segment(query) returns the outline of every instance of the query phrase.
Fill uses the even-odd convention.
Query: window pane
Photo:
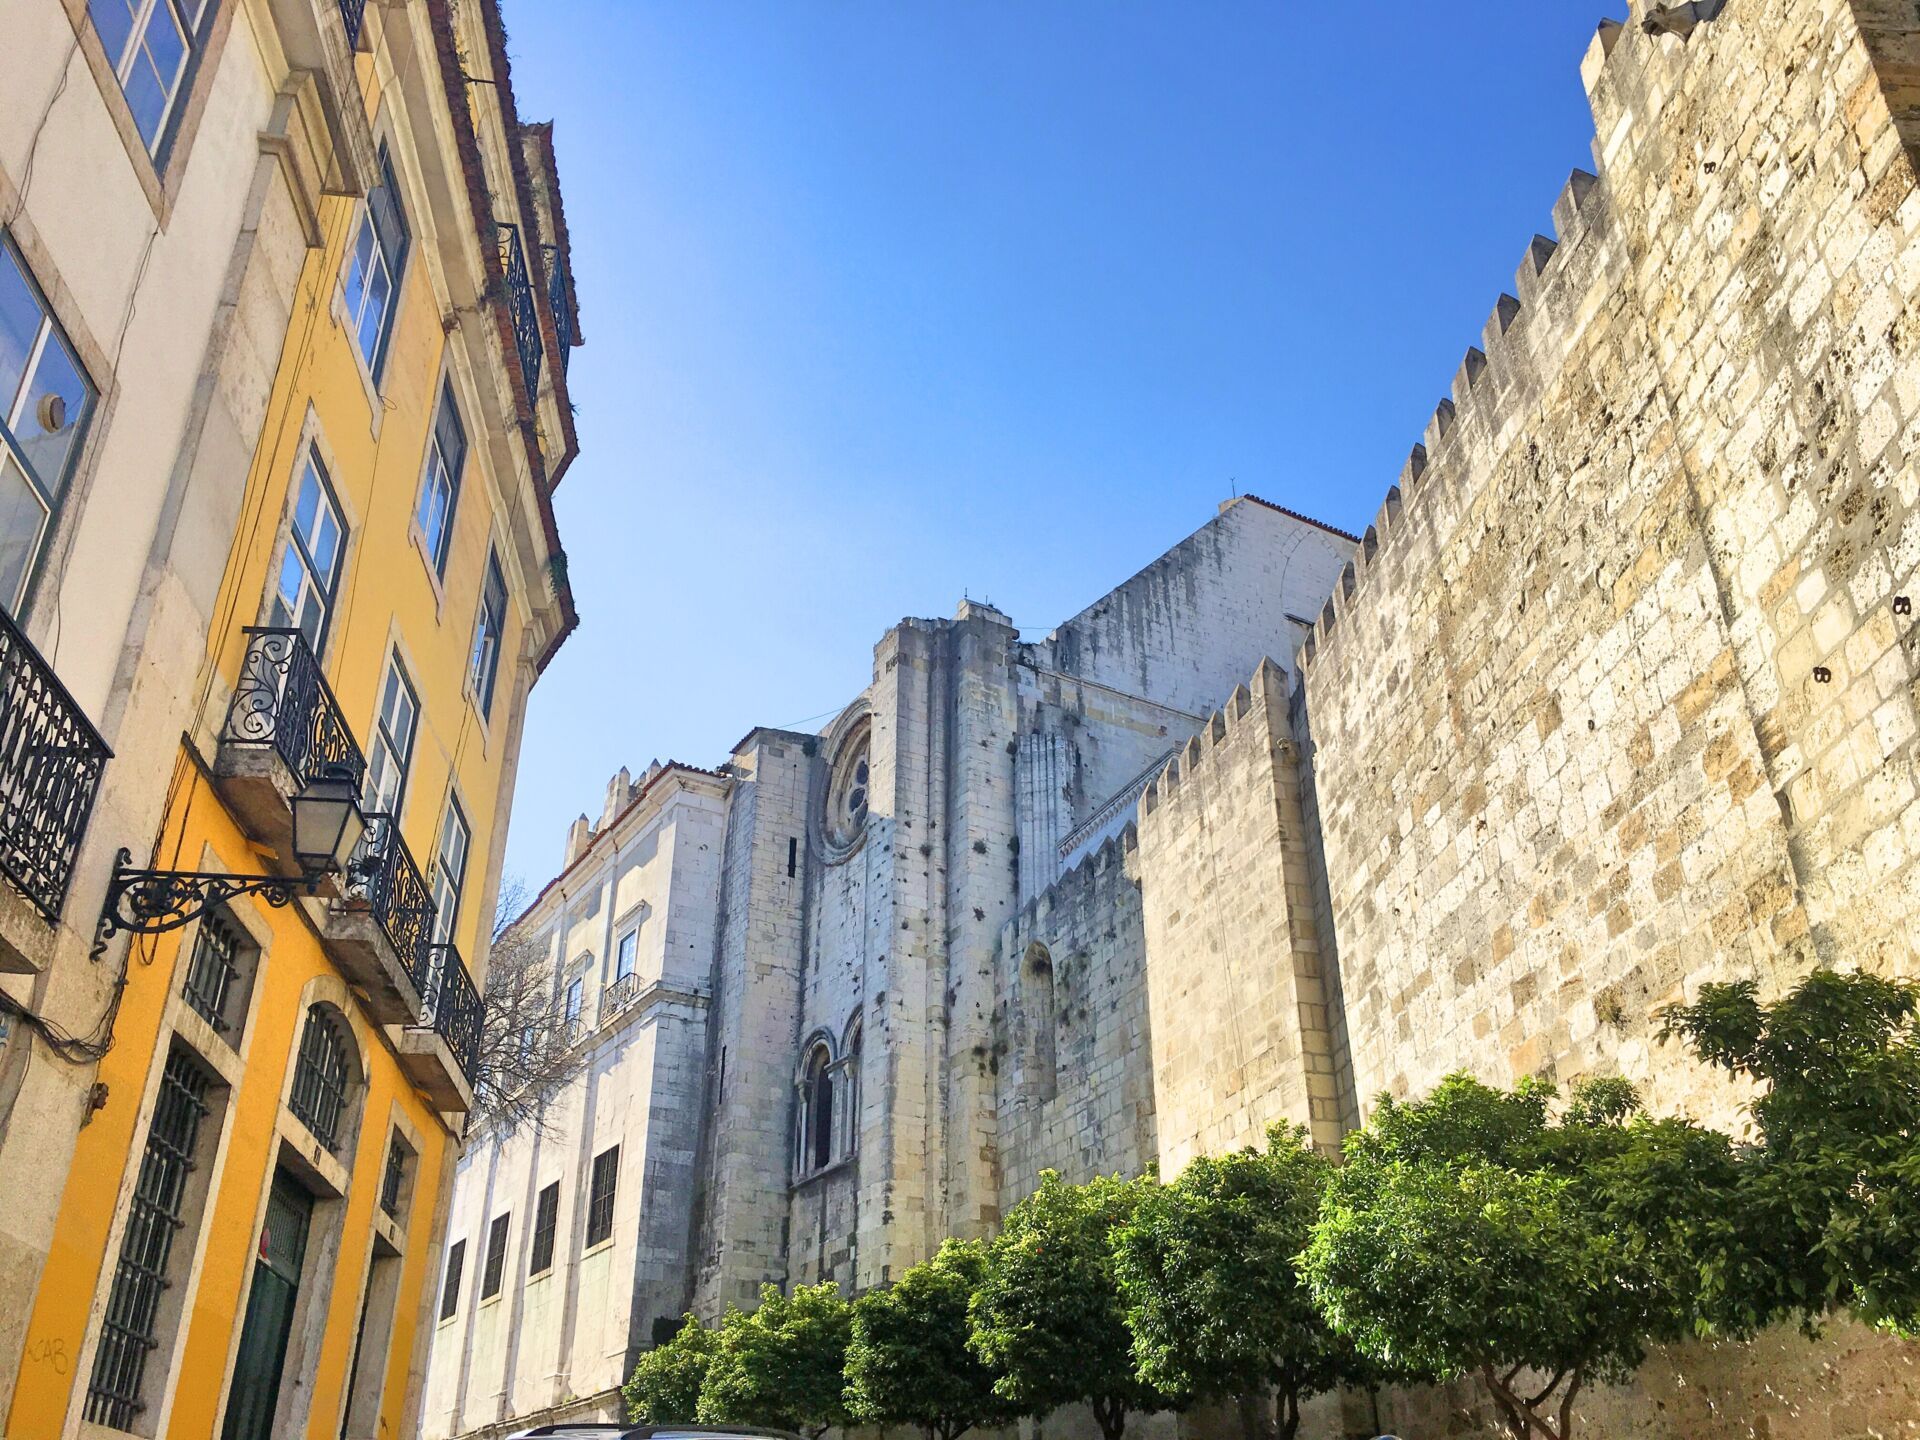
[[[28,574],[46,524],[47,509],[12,456],[0,448],[0,602],[11,612],[17,611]]]
[[[451,489],[436,447],[431,458],[423,486],[417,519],[429,556],[437,569],[444,569],[448,515],[451,503]]]
[[[108,58],[117,68],[124,55],[128,38],[131,33],[136,5],[130,0],[89,0],[89,12]]]
[[[143,45],[137,45],[125,85],[125,93],[140,133],[150,150],[157,148],[171,101],[185,67],[187,52],[186,40],[171,9],[164,3],[155,3],[150,13]]]
[[[55,335],[48,336],[34,374],[27,383],[25,399],[14,434],[36,478],[50,497],[57,498],[64,485],[68,460],[89,409],[91,390],[65,344]]]
[[[617,957],[616,979],[624,979],[635,971],[637,949],[637,931],[630,931],[620,939]]]
[[[367,279],[367,291],[363,311],[360,317],[357,339],[363,358],[371,368],[378,368],[390,288],[390,279],[384,260],[374,257]]]
[[[30,284],[10,251],[0,246],[0,421],[9,416],[44,318],[41,306]]]
[[[344,295],[347,314],[356,327],[364,309],[367,289],[367,281],[375,242],[370,217],[363,217],[354,248],[349,260],[344,286]]]

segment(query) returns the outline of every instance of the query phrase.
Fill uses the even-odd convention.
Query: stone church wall
[[[1269,1125],[1284,1122],[1308,1126],[1316,1144],[1331,1152],[1341,1140],[1343,1110],[1335,1067],[1329,992],[1317,935],[1295,745],[1288,716],[1285,675],[1268,660],[1146,789],[1140,808],[1138,857],[1142,888],[1160,1171],[1171,1178],[1193,1157],[1262,1144]]]
[[[1001,1213],[1037,1188],[1040,1170],[1052,1168],[1076,1183],[1100,1174],[1139,1175],[1155,1159],[1155,1103],[1146,999],[1145,950],[1133,829],[1129,827],[1068,873],[1002,930],[991,1043],[972,1054],[970,1063],[996,1081]]]

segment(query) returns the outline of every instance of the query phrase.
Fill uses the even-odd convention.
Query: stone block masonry
[[[1894,600],[1915,590],[1920,544],[1910,447],[1920,428],[1920,364],[1905,316],[1920,286],[1920,196],[1876,67],[1920,36],[1920,24],[1891,32],[1888,7],[1736,0],[1688,41],[1604,26],[1584,66],[1598,127],[1599,177],[1575,175],[1555,208],[1558,244],[1537,239],[1458,377],[1305,651],[1305,695],[1358,1094],[1418,1092],[1463,1065],[1494,1079],[1617,1071],[1648,1082],[1655,1101],[1731,1119],[1731,1099],[1650,1041],[1654,1011],[1710,978],[1756,977],[1772,992],[1820,961],[1911,970],[1920,875],[1910,861],[1920,832],[1914,785],[1915,663],[1920,637]]]
[[[1332,1152],[1341,1138],[1343,1109],[1335,1063],[1334,1022],[1316,927],[1298,764],[1282,672],[1267,660],[1148,788],[1140,805],[1139,834],[1153,1073],[1161,1174],[1171,1178],[1192,1158],[1259,1144],[1275,1122],[1307,1125],[1316,1144]]]

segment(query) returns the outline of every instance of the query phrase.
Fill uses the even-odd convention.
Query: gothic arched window
[[[352,1052],[343,1019],[330,1006],[316,1003],[307,1012],[296,1061],[289,1108],[331,1152],[340,1149],[348,1094],[353,1077]]]
[[[834,1080],[832,1056],[826,1043],[818,1043],[809,1053],[803,1070],[800,1139],[800,1171],[807,1173],[821,1169],[830,1164],[833,1158]]]

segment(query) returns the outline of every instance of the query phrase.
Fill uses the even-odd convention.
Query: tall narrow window
[[[340,1018],[327,1007],[316,1004],[306,1013],[288,1106],[328,1150],[340,1149],[347,1095],[352,1076],[349,1043]]]
[[[1029,947],[1023,962],[1021,976],[1021,1002],[1026,1033],[1025,1055],[1027,1068],[1026,1087],[1033,1098],[1042,1101],[1053,1100],[1057,1092],[1057,1051],[1054,972],[1049,952],[1037,941]]]
[[[832,1057],[825,1042],[810,1051],[803,1074],[800,1168],[804,1173],[822,1169],[833,1160],[834,1083]]]
[[[92,411],[95,394],[45,302],[4,233],[0,231],[0,606],[16,614],[61,498],[82,433]]]
[[[209,911],[202,919],[194,943],[183,988],[183,997],[218,1033],[227,1033],[236,1022],[236,1012],[244,1008],[242,966],[251,949],[232,920],[222,911]]]
[[[272,625],[299,628],[317,655],[323,650],[336,599],[344,551],[344,529],[330,483],[317,455],[310,448],[297,481],[287,543],[282,559],[271,608]]]
[[[490,552],[476,625],[471,658],[469,686],[483,717],[490,714],[496,683],[506,618],[507,600],[506,584],[496,553]]]
[[[179,99],[202,38],[202,24],[213,7],[209,0],[89,0],[88,11],[131,111],[137,129],[150,154],[160,154],[179,109]]]
[[[584,1000],[584,978],[576,977],[566,987],[564,998],[564,1022],[566,1034],[570,1040],[578,1035]]]
[[[147,1403],[146,1362],[159,1343],[158,1326],[164,1292],[181,1277],[173,1255],[179,1239],[188,1254],[193,1249],[187,1198],[212,1081],[209,1072],[186,1051],[176,1048],[166,1061],[101,1329],[85,1406],[86,1420],[121,1430],[131,1429]]]
[[[457,924],[470,845],[470,831],[456,798],[450,797],[437,846],[432,871],[432,888],[435,904],[435,941],[442,944],[451,943]]]
[[[454,1241],[449,1248],[439,1311],[439,1320],[444,1321],[453,1317],[457,1311],[463,1269],[465,1240]]]
[[[487,1251],[484,1264],[480,1298],[484,1300],[497,1296],[501,1290],[511,1214],[504,1213],[495,1217],[491,1223]]]
[[[379,151],[379,181],[370,191],[347,266],[343,290],[348,325],[370,374],[378,381],[384,365],[410,240],[389,150],[383,143]]]
[[[543,1188],[538,1195],[529,1269],[529,1276],[541,1275],[552,1267],[557,1229],[557,1215],[559,1184],[555,1182]]]
[[[429,442],[427,462],[416,518],[430,559],[437,573],[444,576],[467,449],[466,433],[459,416],[450,379],[445,379]]]
[[[617,950],[615,983],[623,981],[635,973],[637,962],[637,945],[639,932],[637,928],[627,932],[620,937]]]
[[[380,1196],[381,1210],[394,1220],[400,1219],[410,1169],[411,1151],[396,1130],[390,1138]]]
[[[414,691],[396,655],[390,658],[375,719],[366,775],[364,807],[367,813],[399,816],[418,723],[418,703]]]
[[[610,1238],[613,1226],[614,1204],[619,1166],[619,1146],[614,1146],[595,1156],[591,1171],[586,1235],[586,1244],[589,1248]]]
[[[842,1066],[842,1091],[845,1098],[845,1141],[842,1154],[852,1155],[858,1150],[861,1096],[861,1055],[863,1040],[863,1027],[856,1022]]]

